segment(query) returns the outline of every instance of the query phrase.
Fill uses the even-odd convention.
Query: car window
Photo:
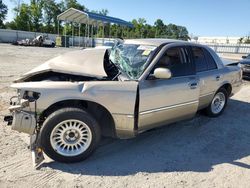
[[[189,54],[186,48],[179,47],[175,47],[167,50],[164,55],[160,58],[159,62],[156,64],[155,68],[161,67],[170,69],[171,73],[172,73],[172,77],[178,77],[182,76],[193,75],[194,74],[194,70],[192,66]]]
[[[214,60],[214,59],[209,52],[205,49],[202,50],[204,51],[207,62],[207,66],[208,70],[218,69],[217,68],[217,66],[215,61]]]
[[[205,55],[202,49],[203,48],[197,47],[192,47],[193,56],[196,69],[196,72],[208,71],[206,70],[208,69],[206,60]]]
[[[116,65],[125,73],[132,79],[138,79],[144,71],[145,70],[147,66],[146,66],[151,56],[157,48],[156,46],[145,45],[133,44],[120,44],[118,45],[117,45],[111,49],[109,58],[111,62],[112,62]]]

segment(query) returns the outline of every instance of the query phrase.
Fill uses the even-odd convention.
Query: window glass
[[[198,72],[207,71],[207,64],[204,53],[202,49],[203,48],[197,47],[192,47],[193,54],[195,66],[196,66],[196,71]]]
[[[149,58],[157,47],[155,46],[131,44],[120,44],[116,46],[114,46],[111,50],[110,55],[109,57],[110,61],[116,65],[125,73],[132,79],[138,79],[144,71],[146,68],[147,63]]]
[[[171,73],[172,73],[172,77],[176,77],[190,75],[194,74],[194,70],[192,66],[188,52],[185,48],[177,47],[173,48],[171,48],[166,51],[157,64],[155,68],[161,67],[170,69]]]
[[[204,48],[204,52],[206,57],[208,69],[209,70],[217,69],[217,66],[215,61],[214,60],[214,59],[209,52],[205,49]]]

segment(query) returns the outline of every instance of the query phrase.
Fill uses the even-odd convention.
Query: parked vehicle
[[[95,150],[102,136],[108,136],[125,139],[133,137],[149,129],[186,119],[193,118],[198,110],[204,110],[209,117],[216,117],[221,115],[227,104],[228,98],[239,91],[242,83],[242,72],[238,66],[224,66],[221,60],[213,50],[206,46],[182,41],[161,39],[138,39],[134,40],[126,40],[109,50],[103,49],[88,49],[71,52],[53,59],[23,75],[12,87],[17,89],[17,96],[10,99],[12,105],[9,109],[12,115],[4,118],[14,130],[31,134],[31,146],[35,162],[39,163],[42,159],[42,151],[54,160],[62,162],[75,162],[84,160]]]
[[[243,74],[243,78],[250,79],[250,54],[246,56],[242,56],[243,59],[239,62],[241,69],[242,67]]]
[[[46,47],[55,47],[55,41],[52,40],[47,37],[47,36],[40,35],[38,36],[33,39],[27,39],[16,41],[15,40],[12,44],[14,45],[27,46],[38,46],[43,47],[41,46]]]
[[[47,47],[55,47],[55,41],[50,39],[50,38],[46,36],[41,36],[43,37],[42,40],[42,46]]]

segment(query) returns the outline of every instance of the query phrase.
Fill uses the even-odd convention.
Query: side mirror
[[[170,79],[172,76],[172,74],[170,70],[166,68],[156,68],[154,71],[154,77],[160,79]]]
[[[242,56],[242,59],[246,59],[246,56]]]

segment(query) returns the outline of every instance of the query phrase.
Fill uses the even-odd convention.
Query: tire
[[[40,140],[41,146],[44,152],[52,159],[56,161],[67,163],[72,163],[82,161],[88,157],[97,147],[101,136],[100,128],[97,122],[90,114],[83,110],[76,108],[63,108],[56,111],[49,116],[45,121],[41,129],[40,136]]]
[[[210,117],[217,117],[221,115],[225,109],[225,108],[227,104],[228,98],[228,94],[226,90],[227,89],[221,88],[216,92],[216,93],[213,98],[213,99],[209,105],[205,110],[206,115]],[[216,103],[218,101],[217,105],[219,102],[220,104],[220,108],[219,105],[216,111],[216,105],[215,101]]]

